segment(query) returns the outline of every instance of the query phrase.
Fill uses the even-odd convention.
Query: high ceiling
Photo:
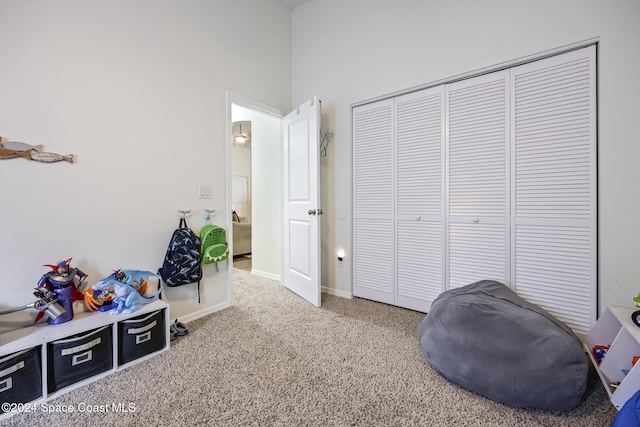
[[[281,4],[291,10],[302,4],[308,0],[274,0],[277,2]]]

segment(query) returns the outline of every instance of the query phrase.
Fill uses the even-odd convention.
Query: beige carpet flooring
[[[418,346],[416,329],[424,314],[360,299],[347,299],[323,294],[322,308],[315,308],[275,282],[237,269],[234,273],[234,306],[190,323],[190,334],[172,342],[171,349],[153,358],[47,402],[55,408],[70,405],[77,409],[72,413],[37,412],[17,415],[0,422],[0,426],[365,426],[609,426],[617,413],[593,369],[582,404],[567,412],[525,409],[503,405],[463,389],[441,376],[427,363]],[[79,405],[105,405],[110,408],[113,403],[134,404],[134,412],[78,412]]]

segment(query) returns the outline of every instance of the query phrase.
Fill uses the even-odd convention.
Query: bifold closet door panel
[[[394,185],[393,143],[395,130],[393,114],[393,100],[389,99],[353,108],[353,170],[354,188],[353,201],[354,223],[354,296],[366,298],[391,304],[395,304],[395,274]]]
[[[403,307],[425,312],[429,310],[432,302],[444,289],[443,249],[444,241],[444,85],[400,96],[395,99],[396,130],[396,242],[397,246],[396,259],[397,272],[396,279],[396,305]]]
[[[499,281],[509,285],[509,187],[510,158],[509,153],[510,121],[509,112],[509,70],[504,70],[446,85],[448,139],[446,150],[448,178],[446,191],[447,203],[447,244],[448,286],[452,289],[486,279]]]
[[[513,172],[512,244],[515,248],[512,265],[516,292],[528,300],[541,306],[571,327],[575,332],[586,335],[596,319],[597,265],[596,96],[596,78],[595,45],[517,67],[512,70],[513,116],[512,138]]]

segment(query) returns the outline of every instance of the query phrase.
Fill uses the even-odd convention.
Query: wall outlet
[[[344,265],[344,257],[338,257],[337,260],[337,266],[339,267],[343,267]]]

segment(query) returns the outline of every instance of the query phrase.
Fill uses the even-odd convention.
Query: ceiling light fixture
[[[239,133],[235,136],[235,141],[239,144],[245,145],[244,144],[246,140],[246,136],[242,133],[242,129],[241,124],[240,122],[240,129]]]

